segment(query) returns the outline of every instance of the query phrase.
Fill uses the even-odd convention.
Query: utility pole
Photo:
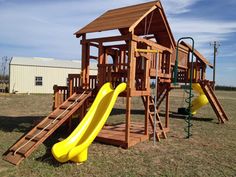
[[[219,41],[215,41],[209,44],[214,47],[214,54],[213,67],[214,67],[213,70],[213,81],[214,83],[213,90],[215,90],[215,82],[216,84],[215,79],[216,65],[216,57],[218,50],[218,49],[220,45]]]

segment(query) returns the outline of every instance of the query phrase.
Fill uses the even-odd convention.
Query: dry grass
[[[25,160],[17,167],[10,164],[2,160],[0,162],[0,176],[4,177],[11,176],[48,176],[46,177],[55,176],[202,176],[236,176],[236,114],[236,92],[229,92],[219,91],[217,94],[230,119],[230,121],[223,125],[217,124],[217,119],[209,104],[200,110],[192,122],[195,125],[192,127],[193,137],[190,139],[185,139],[185,133],[183,129],[186,125],[184,120],[180,117],[172,115],[170,121],[171,131],[168,135],[168,139],[163,140],[155,145],[150,141],[139,144],[127,150],[107,145],[97,143],[93,143],[89,149],[89,157],[87,162],[79,166],[72,163],[61,164],[55,161],[50,153],[50,149],[60,135],[59,133],[55,134],[36,150],[30,157]],[[35,121],[38,121],[49,113],[51,109],[52,95],[0,95],[1,108],[0,111],[0,154],[2,154],[23,134],[30,130]],[[110,123],[124,121],[123,99],[120,99],[116,105],[116,109],[114,109],[108,121]],[[178,107],[182,106],[182,93],[178,90],[171,93],[171,111],[175,112]],[[132,118],[134,120],[143,120],[142,101],[135,98],[133,103],[134,107]]]

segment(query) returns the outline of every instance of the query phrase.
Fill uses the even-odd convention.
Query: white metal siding
[[[66,80],[68,76],[68,74],[76,74],[80,73],[80,69],[60,68],[48,67],[28,66],[14,65],[10,65],[10,92],[15,91],[17,91],[17,93],[53,93],[53,85],[57,85],[64,86],[66,85]],[[35,83],[35,76],[39,76],[43,77],[43,85],[41,86],[36,86]],[[90,74],[97,74],[97,70],[92,70],[91,69]]]

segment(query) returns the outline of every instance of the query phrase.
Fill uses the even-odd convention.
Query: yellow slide
[[[199,93],[199,96],[193,100],[191,106],[192,104],[191,111],[191,112],[193,115],[196,114],[196,111],[208,103],[208,100],[201,87],[200,84],[196,83],[193,83],[192,86],[193,90],[194,90]]]
[[[118,85],[114,90],[111,83],[105,83],[99,91],[92,105],[87,113],[81,122],[73,132],[64,140],[60,142],[55,144],[52,148],[52,153],[56,160],[60,162],[65,162],[70,160],[79,163],[83,162],[87,160],[88,147],[94,140],[104,125],[114,105],[119,94],[126,89],[126,83],[122,83]]]

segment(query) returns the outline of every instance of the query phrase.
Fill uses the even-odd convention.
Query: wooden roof
[[[195,49],[194,48],[193,54],[198,58],[204,63],[210,67],[213,68],[213,66],[200,52]],[[183,41],[181,41],[181,44],[185,46],[192,52],[192,46],[191,46]]]
[[[162,6],[160,0],[156,1],[153,1],[146,3],[131,6],[110,10],[106,12],[102,15],[81,29],[75,33],[76,37],[80,37],[83,34],[93,32],[98,32],[102,31],[118,29],[123,35],[132,32],[136,35],[142,35],[153,34],[155,37],[157,42],[167,47],[170,47],[170,45],[174,48],[175,45],[174,38],[169,25]]]

